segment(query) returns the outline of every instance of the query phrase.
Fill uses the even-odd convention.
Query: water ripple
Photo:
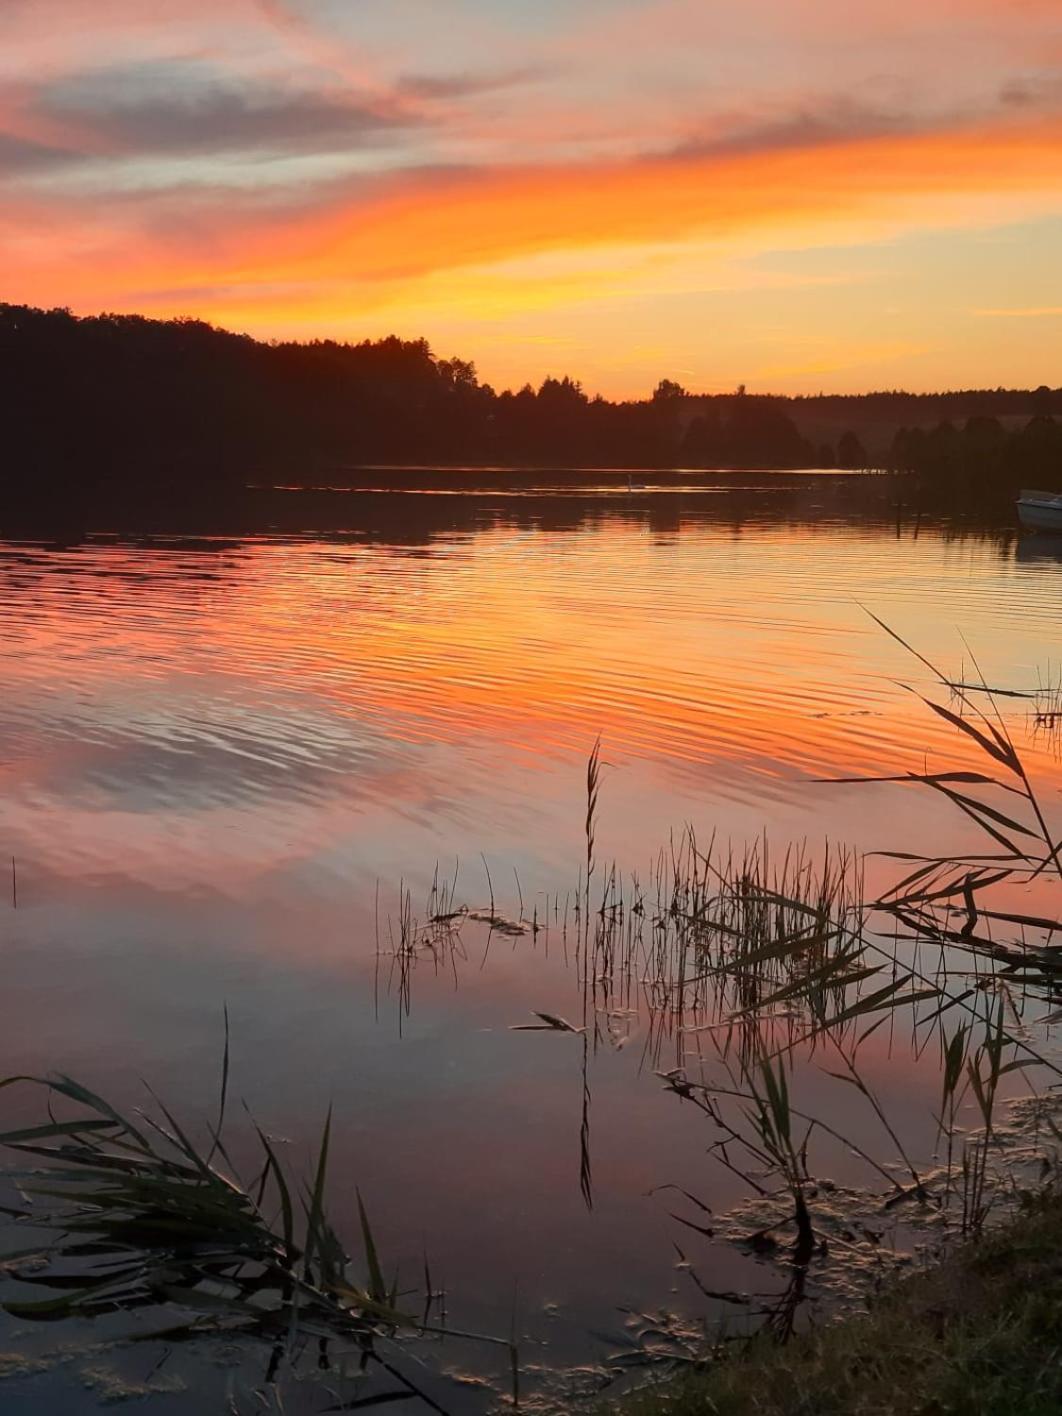
[[[908,767],[963,755],[950,730],[896,690],[894,679],[925,677],[865,616],[865,604],[947,669],[960,669],[965,632],[988,676],[1003,685],[1034,683],[1056,637],[1062,561],[1015,555],[1008,540],[837,521],[724,523],[686,505],[677,526],[663,534],[629,509],[559,529],[536,529],[494,513],[479,530],[445,530],[418,548],[362,537],[260,536],[191,548],[166,541],[91,540],[73,550],[0,543],[0,626],[8,649],[1,723],[4,835],[57,861],[74,828],[100,827],[100,845],[143,871],[168,868],[177,839],[191,871],[291,833],[309,850],[329,849],[355,815],[392,843],[409,820],[491,836],[493,819],[525,823],[528,850],[548,854],[560,814],[558,779],[577,783],[576,763],[600,731],[612,761],[648,791],[666,782],[676,818],[730,806],[766,811],[797,802],[808,777]]]

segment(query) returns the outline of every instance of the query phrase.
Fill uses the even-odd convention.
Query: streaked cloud
[[[91,151],[104,144],[118,154],[187,153],[254,150],[264,153],[293,149],[322,151],[361,143],[387,132],[415,125],[419,120],[398,101],[368,100],[339,91],[317,91],[261,80],[236,80],[204,62],[180,64],[158,63],[94,70],[51,84],[35,95],[29,110],[50,125],[69,125],[81,133]]]
[[[438,74],[426,73],[405,75],[398,80],[397,89],[399,93],[427,99],[465,99],[486,94],[494,94],[525,86],[547,76],[547,69],[528,67],[505,70]]]
[[[0,132],[0,180],[7,177],[49,169],[66,163],[75,155],[62,148]]]
[[[764,106],[757,112],[724,112],[711,115],[703,131],[674,145],[673,155],[678,157],[723,156],[731,153],[798,150],[907,132],[930,126],[910,115],[870,104],[848,96],[825,95],[786,105]]]
[[[1017,318],[1021,319],[1032,318],[1057,317],[1062,316],[1062,305],[1024,308],[989,308],[977,309],[973,312],[979,317],[998,318]]]

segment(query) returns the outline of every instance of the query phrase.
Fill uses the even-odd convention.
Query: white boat
[[[1017,511],[1021,524],[1029,529],[1055,531],[1062,531],[1062,493],[1057,493],[1038,490],[1022,490],[1016,504]]]

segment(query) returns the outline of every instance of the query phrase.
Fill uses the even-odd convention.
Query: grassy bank
[[[827,1325],[779,1346],[762,1337],[732,1351],[710,1367],[634,1393],[606,1409],[627,1416],[877,1416],[893,1413],[917,1416],[1056,1416],[1062,1409],[1062,1195],[1057,1191],[1032,1203],[1004,1227],[959,1250],[934,1269],[912,1275],[877,1299],[867,1314]]]

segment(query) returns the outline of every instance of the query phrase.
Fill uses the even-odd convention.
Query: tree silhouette
[[[860,433],[871,427],[899,427],[879,462],[949,485],[1010,483],[1016,476],[1049,484],[1062,473],[1058,414],[1062,414],[1062,389],[1002,390],[919,396],[897,391],[855,397],[779,398],[753,394],[693,395],[672,379],[661,379],[649,399],[616,402],[589,396],[578,381],[564,375],[500,394],[480,381],[474,363],[458,358],[438,358],[425,340],[261,342],[188,319],[160,321],[113,313],[80,319],[69,312],[0,304],[0,419],[4,453],[0,489],[7,498],[36,496],[52,505],[82,498],[225,497],[252,481],[341,479],[359,466],[480,464],[608,467],[807,467],[831,464],[836,438],[838,466],[862,469],[871,459]]]
[[[868,464],[868,459],[864,446],[856,434],[849,430],[844,432],[838,442],[836,455],[837,465],[845,469],[856,470],[865,468]]]
[[[682,385],[669,379],[665,378],[660,380],[653,392],[652,396],[653,402],[668,402],[688,397],[687,391]]]

